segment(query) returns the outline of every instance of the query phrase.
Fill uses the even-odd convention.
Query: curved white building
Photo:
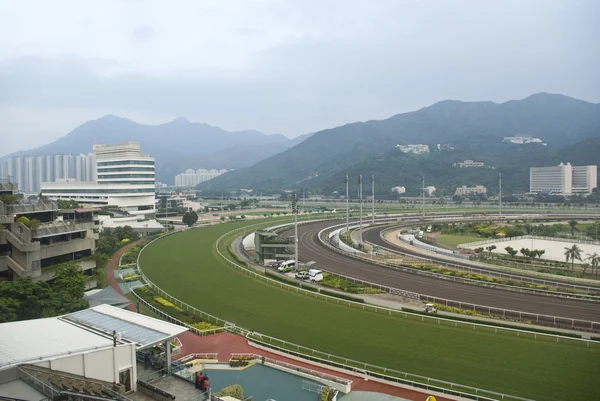
[[[41,189],[42,195],[54,200],[61,199],[73,199],[81,203],[99,206],[113,205],[121,208],[134,215],[149,215],[155,213],[155,163],[154,158],[140,152],[140,144],[136,142],[128,142],[119,144],[105,145],[94,145],[94,152],[96,163],[94,181],[77,181],[70,178],[49,183],[44,182]]]

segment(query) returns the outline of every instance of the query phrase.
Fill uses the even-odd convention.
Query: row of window
[[[98,183],[101,184],[116,184],[135,185],[154,185],[154,181],[102,181]]]
[[[120,160],[122,161],[117,161],[97,162],[97,166],[105,166],[120,165],[126,164],[147,165],[155,165],[154,161],[142,160]]]
[[[100,193],[104,194],[105,193],[154,193],[156,189],[152,188],[127,188],[125,189],[48,189],[42,190],[42,194],[67,193],[79,193],[84,194],[88,193],[92,194]],[[148,184],[147,182],[144,184]]]
[[[104,179],[125,178],[153,178],[156,176],[153,174],[109,174],[111,175],[105,174],[101,174],[103,175],[98,175],[98,179]]]
[[[150,171],[154,172],[155,171],[154,167],[126,167],[116,168],[106,167],[104,168],[98,168],[97,171],[100,172],[131,172]]]

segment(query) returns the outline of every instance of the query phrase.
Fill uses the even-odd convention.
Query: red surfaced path
[[[182,343],[181,357],[193,353],[218,353],[219,362],[228,362],[232,353],[254,353],[262,356],[320,372],[345,378],[353,381],[352,391],[368,391],[382,393],[416,401],[425,401],[429,394],[413,390],[365,379],[356,375],[342,373],[313,365],[307,362],[297,360],[263,350],[249,345],[245,338],[229,333],[222,333],[204,337],[200,337],[190,332],[187,332],[178,337]],[[114,271],[121,256],[130,249],[142,241],[140,240],[127,245],[115,253],[107,265],[107,278],[110,285],[121,295],[125,295],[118,285],[114,276]],[[449,401],[453,399],[435,396],[438,401]],[[127,309],[135,311],[134,305],[130,304]]]

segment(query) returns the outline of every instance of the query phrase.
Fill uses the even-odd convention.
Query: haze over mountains
[[[162,125],[146,125],[113,115],[107,115],[99,119],[86,122],[54,142],[28,151],[18,152],[5,156],[33,156],[59,154],[90,154],[94,143],[115,143],[131,141],[141,142],[142,151],[149,154],[156,159],[156,180],[173,184],[173,177],[188,168],[197,169],[201,168],[236,169],[249,166],[267,157],[280,152],[299,143],[310,135],[302,135],[293,139],[279,134],[269,135],[253,130],[229,132],[218,127],[203,123],[193,123],[182,117]]]
[[[200,185],[203,190],[227,190],[241,188],[251,188],[259,190],[280,189],[296,189],[323,192],[344,190],[343,177],[347,174],[355,176],[361,173],[366,177],[375,174],[377,191],[389,193],[392,186],[405,185],[409,194],[418,195],[421,174],[426,175],[427,185],[435,185],[442,193],[451,194],[456,186],[482,184],[495,189],[498,171],[506,175],[503,181],[507,190],[527,191],[529,166],[554,165],[562,161],[577,164],[600,164],[600,105],[586,102],[561,95],[541,93],[523,99],[502,103],[480,102],[443,101],[417,111],[396,115],[386,120],[359,122],[321,131],[295,146],[261,161],[250,167],[228,173]],[[444,149],[423,155],[403,154],[395,148],[395,144],[420,144],[428,144],[433,151],[437,144],[447,145]],[[502,138],[508,136],[528,136],[541,138],[547,145],[537,144],[518,145],[502,143]],[[452,164],[466,159],[481,160],[495,169],[452,169]]]

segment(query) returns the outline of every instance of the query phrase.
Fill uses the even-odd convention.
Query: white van
[[[295,260],[288,260],[283,262],[279,265],[278,270],[281,272],[286,272],[292,270],[295,266]]]
[[[427,233],[430,233],[432,230],[432,226],[428,226],[426,230]]]
[[[314,269],[310,269],[308,273],[309,273],[309,279],[313,282],[317,282],[323,280],[323,274],[321,270]]]

